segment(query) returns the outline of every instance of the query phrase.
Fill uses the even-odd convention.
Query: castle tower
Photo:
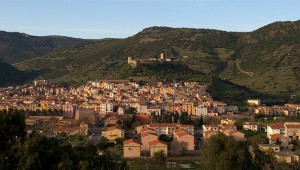
[[[167,60],[166,59],[166,55],[163,53],[160,54],[160,59],[163,61]]]
[[[132,60],[132,57],[128,57],[128,64],[130,64]]]

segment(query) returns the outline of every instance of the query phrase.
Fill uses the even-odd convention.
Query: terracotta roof
[[[149,125],[151,126],[149,127],[174,127],[174,128],[178,126],[181,127],[195,127],[192,125],[185,125],[178,123],[153,123]]]
[[[149,126],[144,126],[144,127],[141,131],[141,133],[148,132],[148,131],[155,132],[156,134],[156,130],[153,129],[148,127]]]
[[[123,141],[123,145],[125,145],[131,143],[136,143],[142,145],[142,144],[139,140],[135,138],[133,138]]]
[[[114,120],[118,121],[119,119],[115,116],[112,116],[108,117],[105,121],[105,122],[110,121],[114,121]]]
[[[286,124],[284,125],[288,128],[300,128],[300,124],[296,125],[295,124],[293,125]]]
[[[181,137],[187,135],[191,135],[194,136],[191,134],[187,131],[183,129],[177,129],[173,131],[178,137]]]
[[[272,135],[271,136],[271,140],[274,141],[281,138],[281,135],[279,134],[274,134]]]
[[[135,115],[136,119],[143,122],[147,122],[151,119],[149,119],[149,115],[137,114],[139,115]]]
[[[149,143],[150,147],[151,145],[155,145],[159,143],[167,145],[167,143],[160,140],[154,140],[150,142]]]
[[[258,123],[256,122],[247,122],[243,125],[258,125]]]
[[[209,134],[213,133],[217,134],[218,132],[211,130],[204,132],[205,135],[209,135]]]
[[[157,134],[152,131],[148,131],[144,133],[143,132],[141,136],[144,137],[149,136],[147,135],[152,135],[159,136]]]
[[[276,123],[278,124],[273,124],[268,126],[271,127],[273,129],[281,129],[285,128],[284,125],[284,123]]]
[[[80,126],[75,126],[73,127],[56,127],[52,130],[54,131],[59,132],[72,132],[70,131],[80,130]]]
[[[122,128],[117,126],[113,126],[111,127],[107,127],[102,130],[107,131],[108,131],[116,129],[122,130]]]

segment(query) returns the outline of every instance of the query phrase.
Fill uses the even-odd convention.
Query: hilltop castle
[[[166,58],[166,55],[163,53],[161,53],[159,59],[155,58],[150,58],[140,59],[142,58],[133,59],[132,57],[128,57],[128,64],[132,66],[134,68],[135,68],[140,64],[148,64],[163,63],[167,62],[170,63],[172,62],[171,58]]]

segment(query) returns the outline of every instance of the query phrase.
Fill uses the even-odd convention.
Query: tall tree
[[[25,128],[26,126],[25,121],[25,117],[17,110],[13,110],[11,109],[7,111],[5,110],[4,110],[0,112],[0,151],[3,151],[7,149],[16,142],[23,141],[24,141],[26,134]]]
[[[226,170],[235,169],[237,170],[252,169],[253,165],[250,153],[249,153],[247,145],[243,142],[239,142],[237,141],[232,137],[228,137],[223,134],[217,134],[219,135],[212,136],[204,146],[202,152],[203,167],[206,169],[211,170]]]

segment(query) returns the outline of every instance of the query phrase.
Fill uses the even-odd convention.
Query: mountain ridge
[[[300,72],[299,68],[300,42],[300,21],[294,22],[274,22],[251,32],[231,32],[209,29],[158,27],[149,27],[134,35],[124,39],[108,39],[56,50],[43,56],[32,59],[22,61],[14,64],[17,68],[26,71],[35,71],[41,73],[38,75],[51,80],[57,83],[62,82],[72,84],[83,83],[89,80],[104,79],[114,79],[127,78],[138,75],[142,76],[149,75],[146,70],[155,68],[159,74],[163,79],[169,77],[170,72],[177,72],[179,70],[173,69],[162,70],[163,67],[153,67],[141,66],[144,68],[137,68],[142,72],[138,73],[127,64],[127,57],[131,56],[137,58],[158,57],[162,51],[168,56],[182,62],[188,66],[189,71],[187,73],[194,73],[193,70],[197,73],[193,80],[208,81],[215,77],[243,86],[262,93],[281,95],[286,95],[299,93],[299,79]],[[147,70],[153,74],[156,72]],[[186,77],[192,77],[190,74]]]

